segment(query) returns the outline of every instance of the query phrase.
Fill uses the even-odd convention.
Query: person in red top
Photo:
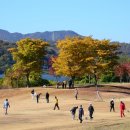
[[[124,115],[125,118],[124,109],[125,111],[125,105],[121,100],[120,105],[120,109],[121,119]]]

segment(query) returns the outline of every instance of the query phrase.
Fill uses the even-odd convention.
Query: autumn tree
[[[88,42],[88,37],[86,40],[86,38],[84,39],[86,43],[88,43],[89,49],[88,58],[86,58],[87,62],[89,62],[89,64],[86,69],[87,69],[87,72],[93,75],[95,80],[95,84],[98,91],[97,83],[98,79],[99,77],[100,79],[100,77],[103,73],[108,71],[113,68],[113,66],[117,64],[118,55],[118,51],[117,51],[119,46],[116,44],[110,44],[110,41],[108,40],[96,40],[91,38]]]
[[[33,72],[40,73],[42,71],[43,61],[43,57],[45,56],[46,52],[46,47],[48,44],[48,43],[38,39],[34,39],[26,38],[21,40],[16,43],[17,47],[15,48],[10,48],[9,50],[11,53],[13,57],[13,59],[15,62],[15,64],[13,66],[13,70],[17,77],[19,77],[21,75],[25,75],[27,80],[27,85],[30,86],[30,83],[29,78],[31,73]]]
[[[56,74],[67,76],[72,78],[73,80],[77,75],[77,77],[82,76],[86,74],[89,74],[94,76],[96,88],[98,93],[98,86],[97,81],[98,83],[98,78],[105,72],[113,68],[113,66],[117,63],[118,53],[117,48],[118,50],[118,45],[114,44],[110,44],[110,41],[108,40],[100,40],[94,39],[91,37],[86,37],[82,38],[76,37],[72,37],[74,38],[67,38],[63,40],[58,41],[57,46],[59,50],[59,54],[57,58],[52,61],[54,61],[53,65],[54,69],[56,72]]]
[[[118,65],[114,67],[114,71],[116,76],[119,77],[120,81],[120,84],[122,82],[123,78],[127,78],[126,79],[128,83],[130,79],[130,62],[126,63],[121,63]]]
[[[83,42],[83,38],[75,37],[71,38],[67,38],[63,40],[59,40],[57,44],[58,50],[59,48],[59,53],[58,57],[53,59],[53,67],[57,75],[62,75],[67,76],[73,79],[73,81],[75,77],[82,76],[84,72],[84,70],[83,68],[87,67],[86,66],[86,60],[87,44]]]

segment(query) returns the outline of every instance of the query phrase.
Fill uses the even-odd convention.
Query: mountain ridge
[[[77,36],[82,36],[77,33],[73,31],[69,30],[53,31],[37,32],[24,34],[17,32],[11,33],[8,31],[1,29],[0,30],[0,40],[2,40],[10,42],[16,42],[20,40],[21,39],[29,37],[30,38],[38,38],[48,41],[52,41],[54,42],[58,40],[63,39],[68,36],[70,37]]]

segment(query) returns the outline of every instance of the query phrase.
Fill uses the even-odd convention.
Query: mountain
[[[2,40],[10,42],[16,42],[21,39],[29,37],[30,38],[38,38],[48,41],[52,41],[54,42],[60,39],[63,39],[68,36],[72,37],[75,36],[81,36],[73,31],[68,30],[70,31],[56,31],[48,32],[50,31],[42,32],[38,32],[25,34],[19,33],[11,33],[5,30],[0,29],[0,40]]]

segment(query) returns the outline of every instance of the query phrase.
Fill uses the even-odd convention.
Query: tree
[[[57,46],[59,50],[59,54],[57,58],[54,58],[52,59],[54,63],[52,64],[54,65],[52,65],[54,69],[56,74],[58,75],[62,75],[70,77],[74,82],[75,77],[82,76],[84,71],[83,67],[84,69],[86,66],[86,56],[87,44],[83,42],[83,38],[75,37],[72,38],[67,38],[63,40],[58,41]]]
[[[126,79],[128,83],[130,76],[130,62],[127,63],[120,63],[119,65],[115,66],[114,71],[116,76],[120,78],[120,84],[124,78],[125,79]]]
[[[53,65],[54,69],[56,72],[56,74],[67,76],[72,78],[73,79],[76,77],[83,76],[87,74],[92,75],[94,75],[96,88],[98,93],[98,86],[97,81],[98,83],[98,79],[101,75],[103,73],[113,68],[113,67],[117,62],[118,54],[117,50],[119,46],[116,44],[110,44],[110,41],[108,40],[100,40],[94,39],[91,37],[86,37],[82,38],[78,37],[75,37],[71,38],[67,38],[63,40],[58,41],[58,42],[57,46],[59,50],[59,54],[57,58],[52,60],[54,61]]]
[[[18,48],[10,48],[9,50],[12,54],[13,55],[13,59],[15,62],[15,64],[13,66],[13,71],[16,72],[21,72],[16,74],[19,75],[21,75],[21,73],[26,76],[27,82],[27,86],[31,86],[30,85],[29,77],[32,72],[40,73],[42,70],[43,62],[43,58],[46,53],[46,47],[48,44],[48,43],[38,39],[34,39],[26,38],[21,40],[16,43],[17,47]],[[21,71],[18,71],[19,70]]]
[[[118,55],[118,51],[117,50],[119,46],[116,44],[110,44],[110,41],[108,40],[99,40],[91,39],[89,43],[87,39],[84,40],[89,44],[88,47],[89,45],[89,50],[90,50],[88,54],[89,55],[87,59],[86,59],[89,64],[87,67],[87,72],[93,75],[94,75],[95,83],[97,90],[98,91],[97,83],[98,79],[101,75],[103,73],[108,72],[111,68],[112,70],[113,66],[117,64]]]

